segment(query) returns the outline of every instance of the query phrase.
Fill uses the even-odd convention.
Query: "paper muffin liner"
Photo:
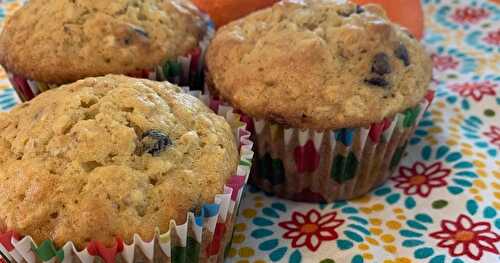
[[[193,89],[202,90],[204,81],[204,55],[210,41],[214,34],[214,26],[212,22],[206,15],[202,15],[206,27],[206,31],[203,39],[199,42],[197,47],[184,56],[180,56],[175,59],[171,59],[160,65],[151,68],[138,70],[124,74],[131,77],[142,78],[160,81],[168,81],[174,84],[191,87]],[[22,102],[29,101],[41,93],[53,88],[57,88],[59,85],[41,82],[36,80],[33,80],[5,69],[9,80]]]
[[[358,128],[349,128],[319,132],[313,130],[290,128],[266,120],[244,117],[252,134],[252,139],[255,144],[255,156],[253,170],[249,182],[266,192],[291,200],[309,202],[328,202],[353,199],[366,193],[385,182],[397,166],[405,150],[408,140],[413,133],[423,114],[429,108],[434,96],[434,91],[429,91],[419,104],[381,122]],[[212,108],[227,104],[214,98],[212,104]]]
[[[85,263],[104,262],[108,263],[119,262],[127,263],[138,262],[170,262],[174,263],[213,262],[223,262],[226,251],[230,248],[233,229],[239,206],[251,170],[253,155],[253,143],[250,138],[251,134],[246,123],[241,120],[242,116],[229,107],[220,107],[216,112],[220,115],[225,117],[234,129],[235,138],[238,138],[239,156],[239,163],[234,175],[229,178],[224,187],[224,191],[214,197],[213,203],[203,204],[198,212],[188,212],[184,223],[171,220],[169,230],[163,233],[157,228],[153,240],[143,240],[139,235],[135,234],[132,243],[128,244],[120,238],[116,238],[115,244],[111,247],[106,247],[98,241],[92,240],[84,250],[78,250],[71,241],[60,247],[56,247],[52,240],[46,240],[37,245],[30,236],[21,236],[13,231],[0,232],[0,263],[3,257],[10,262],[25,262],[29,263],[42,262]],[[210,103],[209,97],[201,94],[201,91],[191,91],[187,88],[183,89],[208,104]]]

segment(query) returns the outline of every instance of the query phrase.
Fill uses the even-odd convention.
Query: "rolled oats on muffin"
[[[398,163],[409,137],[412,133],[419,117],[429,105],[433,92],[428,90],[431,79],[431,60],[420,43],[406,30],[388,20],[382,8],[376,5],[360,6],[350,2],[325,0],[289,1],[281,2],[226,25],[217,32],[207,51],[207,85],[214,96],[237,108],[254,120],[258,158],[257,171],[251,179],[260,188],[286,198],[302,201],[330,201],[358,197],[384,182]]]
[[[31,101],[18,106],[8,113],[0,113],[0,242],[5,241],[2,236],[14,233],[24,237],[29,236],[39,247],[47,241],[61,249],[71,242],[74,246],[73,258],[78,256],[76,252],[85,249],[91,254],[96,245],[122,247],[126,244],[137,244],[137,235],[147,243],[153,242],[155,262],[175,258],[179,248],[186,247],[186,237],[192,241],[188,246],[196,245],[203,248],[190,256],[206,260],[216,258],[222,261],[224,246],[228,243],[237,201],[237,196],[245,180],[245,176],[236,176],[241,157],[233,128],[224,118],[214,113],[198,99],[184,92],[178,87],[166,82],[157,82],[114,75],[89,78],[45,92]],[[175,228],[185,223],[188,232]],[[196,214],[197,219],[190,218],[189,212]],[[131,254],[123,253],[115,257],[124,257]],[[234,186],[232,196],[227,190]]]
[[[48,89],[87,77],[103,76],[110,73],[127,75],[158,80],[168,79],[172,81],[180,77],[183,82],[191,85],[198,69],[207,34],[206,19],[189,1],[177,0],[146,0],[142,1],[128,0],[103,1],[87,0],[75,1],[67,0],[30,0],[8,19],[0,37],[0,62],[9,74],[10,79],[21,98],[25,101]]]

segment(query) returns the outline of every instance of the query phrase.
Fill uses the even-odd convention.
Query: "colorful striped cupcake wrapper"
[[[241,121],[241,116],[228,107],[221,108],[216,112],[220,115],[224,116],[234,129],[234,134],[239,140],[240,161],[234,176],[230,177],[224,188],[224,192],[215,196],[213,203],[202,205],[199,213],[189,212],[185,224],[179,224],[172,220],[168,232],[162,233],[156,228],[156,234],[153,240],[144,240],[136,234],[133,238],[133,242],[129,244],[118,238],[113,247],[107,247],[97,241],[91,241],[86,248],[80,251],[70,241],[61,247],[57,248],[52,240],[47,240],[37,245],[30,236],[22,237],[13,231],[0,232],[0,253],[12,262],[25,262],[29,263],[42,262],[83,263],[104,262],[108,263],[119,262],[127,263],[138,262],[170,262],[174,263],[223,262],[225,252],[230,246],[233,228],[240,202],[244,193],[245,184],[248,180],[251,168],[253,156],[253,143],[250,139],[251,134],[247,127],[246,123]],[[208,96],[204,96],[198,91],[188,91],[193,95],[209,104]]]
[[[127,75],[132,77],[149,79],[159,81],[168,81],[175,84],[189,87],[200,90],[203,88],[204,76],[204,58],[207,47],[214,34],[214,27],[212,21],[205,16],[204,20],[207,28],[204,38],[197,44],[199,46],[186,55],[179,57],[175,59],[166,61],[164,64],[148,69],[137,70],[133,72],[129,72]],[[30,79],[12,72],[5,68],[9,80],[22,102],[29,101],[41,93],[53,88],[57,88],[59,85],[45,83]]]
[[[368,127],[353,128],[319,132],[312,130],[304,130],[285,127],[275,123],[257,119],[247,118],[247,123],[252,133],[252,138],[255,143],[255,152],[254,169],[250,179],[251,183],[265,191],[287,199],[310,202],[331,202],[337,200],[352,199],[366,193],[386,181],[398,164],[403,154],[408,140],[413,133],[420,119],[431,103],[434,96],[434,91],[430,91],[418,105],[381,122],[372,124]],[[224,104],[220,101],[214,100],[213,104]]]

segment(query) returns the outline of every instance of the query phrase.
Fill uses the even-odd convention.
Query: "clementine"
[[[219,27],[224,25],[232,21],[242,17],[252,12],[269,6],[278,1],[279,0],[193,0],[194,3],[203,11],[210,15],[216,26]]]

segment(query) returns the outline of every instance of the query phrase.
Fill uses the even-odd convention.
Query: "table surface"
[[[274,198],[251,188],[247,194],[241,208],[234,235],[233,247],[229,252],[228,262],[254,263],[271,262],[319,262],[323,263],[364,262],[402,263],[413,262],[488,262],[500,262],[500,5],[491,1],[423,0],[424,10],[426,17],[426,35],[424,41],[434,61],[434,83],[437,88],[436,99],[429,112],[425,115],[412,139],[400,167],[387,183],[368,195],[350,202],[338,202],[326,205],[297,203]],[[0,71],[0,110],[7,111],[19,102],[3,71]],[[0,22],[20,6],[21,0],[0,0]]]

